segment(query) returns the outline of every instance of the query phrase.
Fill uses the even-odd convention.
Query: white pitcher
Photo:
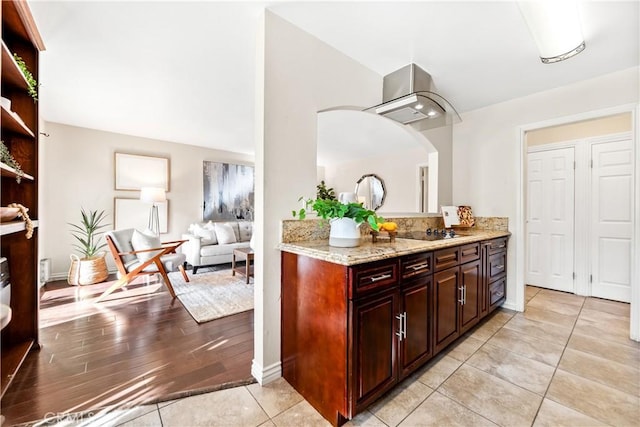
[[[357,197],[356,193],[352,192],[341,192],[338,197],[338,201],[343,204],[356,203],[357,203]]]
[[[356,247],[360,245],[360,236],[361,238],[359,227],[361,224],[356,223],[356,221],[351,218],[334,218],[329,221],[331,227],[330,232],[329,245],[336,247]]]

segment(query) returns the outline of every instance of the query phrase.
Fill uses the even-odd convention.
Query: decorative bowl
[[[20,209],[16,208],[4,207],[0,207],[0,222],[6,222],[14,220],[18,215]]]

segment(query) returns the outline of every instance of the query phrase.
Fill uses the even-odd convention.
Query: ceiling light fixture
[[[585,43],[582,33],[577,1],[571,0],[538,0],[536,1],[519,1],[518,5],[538,48],[542,62],[546,64],[565,60],[576,55],[585,49]]]
[[[421,110],[419,109],[422,109],[424,107],[423,104],[419,104],[421,103],[415,105],[415,109]]]

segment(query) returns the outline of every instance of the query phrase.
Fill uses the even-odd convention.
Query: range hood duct
[[[401,123],[410,125],[418,130],[426,130],[446,126],[461,121],[460,117],[454,107],[443,97],[433,91],[432,79],[430,75],[415,64],[410,64],[384,77],[383,82],[383,103],[363,110],[378,114]]]

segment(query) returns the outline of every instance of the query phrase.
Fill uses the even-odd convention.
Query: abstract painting
[[[254,217],[254,170],[253,166],[204,161],[203,168],[203,174],[204,180],[203,184],[204,196],[203,217],[204,221],[248,220],[253,221]]]

